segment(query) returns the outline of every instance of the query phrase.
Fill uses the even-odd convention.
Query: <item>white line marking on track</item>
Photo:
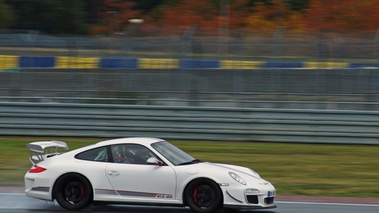
[[[375,207],[379,207],[379,204],[367,204],[349,203],[335,203],[317,202],[299,201],[277,201],[274,203],[281,204],[279,203],[288,204],[294,204],[313,205],[327,205],[346,206],[360,206]],[[23,196],[28,197],[23,193],[0,193],[0,195],[15,196]],[[41,200],[39,201],[43,201],[45,200]],[[48,201],[46,202],[50,202],[52,201]],[[32,199],[34,198],[29,198]]]
[[[364,206],[375,207],[379,207],[379,204],[363,204],[345,203],[334,203],[316,202],[308,202],[296,201],[298,202],[290,201],[276,201],[275,203],[293,204],[297,204],[314,205],[320,204],[323,205],[330,205],[347,206]]]
[[[27,196],[26,195],[25,193],[0,193],[0,195],[9,195],[7,196],[12,195],[17,195],[18,196],[23,195]]]

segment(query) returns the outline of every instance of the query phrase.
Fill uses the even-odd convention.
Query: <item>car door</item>
[[[122,144],[120,145],[115,145],[111,146],[114,163],[109,164],[106,168],[106,174],[109,181],[115,190],[119,195],[127,200],[130,200],[138,202],[150,201],[155,202],[168,202],[175,199],[176,181],[176,176],[174,171],[170,166],[164,165],[162,166],[147,164],[146,160],[150,157],[158,157],[146,147],[138,144]]]

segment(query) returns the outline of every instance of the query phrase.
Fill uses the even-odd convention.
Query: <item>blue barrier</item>
[[[219,60],[199,60],[187,59],[183,59],[181,60],[180,61],[180,68],[183,69],[218,69],[220,66]]]
[[[86,66],[82,68],[101,68],[118,69],[122,68],[127,69],[143,69],[147,67],[150,69],[172,69],[173,67],[181,69],[231,69],[221,65],[223,60],[211,60],[189,59],[175,59],[179,65],[169,61],[170,59],[156,59],[158,62],[153,59],[147,60],[144,58],[94,58],[99,60],[99,63],[87,62],[90,63],[94,63],[90,66]],[[233,68],[238,69],[240,63],[242,68],[255,69],[306,69],[329,68],[334,69],[357,68],[379,68],[379,63],[360,63],[352,62],[354,63],[332,62],[298,62],[264,61],[255,66],[246,66],[248,61],[237,61],[233,61]],[[19,56],[13,66],[7,67],[10,68],[14,67],[27,68],[56,68],[65,67],[65,61],[59,63],[59,56]],[[66,63],[72,63],[71,59]],[[150,62],[153,63],[150,67]]]
[[[138,67],[138,59],[136,58],[102,58],[100,61],[100,68],[122,68],[137,69]]]
[[[24,68],[54,68],[55,66],[55,61],[56,61],[55,57],[51,56],[21,56],[19,59],[19,67]]]
[[[302,62],[267,62],[263,64],[263,68],[302,68],[304,67]]]
[[[349,69],[350,68],[373,68],[371,67],[377,68],[379,67],[379,63],[350,63]]]

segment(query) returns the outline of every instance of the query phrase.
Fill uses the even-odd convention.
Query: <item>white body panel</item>
[[[72,173],[80,174],[88,179],[93,189],[93,201],[101,201],[135,203],[168,204],[183,204],[183,193],[187,185],[193,180],[199,178],[204,178],[212,180],[219,185],[223,195],[223,203],[225,206],[269,208],[274,206],[273,198],[276,193],[274,186],[249,169],[244,167],[230,165],[209,163],[205,162],[187,165],[179,165],[175,166],[168,160],[153,148],[150,144],[164,140],[151,138],[126,138],[102,142],[75,150],[46,159],[36,165],[47,169],[40,173],[26,173],[25,178],[25,194],[31,197],[47,200],[53,200],[53,187],[58,178],[65,174]],[[101,162],[86,160],[82,160],[75,158],[76,155],[87,150],[117,144],[126,144],[128,143],[138,144],[146,147],[156,154],[166,164],[162,166],[156,165],[146,165],[124,164],[109,162]],[[237,174],[247,183],[244,185],[239,183],[230,176],[229,171]],[[272,199],[269,203],[266,199]],[[248,199],[253,198],[254,201]]]
[[[176,176],[175,172],[171,167],[167,166],[141,165],[112,164],[111,164],[106,167],[106,173],[109,181],[119,196],[126,200],[136,200],[144,202],[166,203],[168,202],[179,203],[174,201],[176,188]]]

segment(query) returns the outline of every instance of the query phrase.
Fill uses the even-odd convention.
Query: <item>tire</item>
[[[200,213],[207,213],[214,212],[222,207],[222,203],[223,201],[221,189],[219,187],[216,183],[210,180],[206,179],[197,179],[188,184],[185,190],[184,194],[184,198],[185,204],[189,206],[191,210]]]
[[[88,206],[92,202],[93,198],[93,193],[91,185],[87,179],[81,175],[77,174],[68,174],[59,178],[56,182],[54,188],[54,197],[60,206],[68,210],[78,210]]]

